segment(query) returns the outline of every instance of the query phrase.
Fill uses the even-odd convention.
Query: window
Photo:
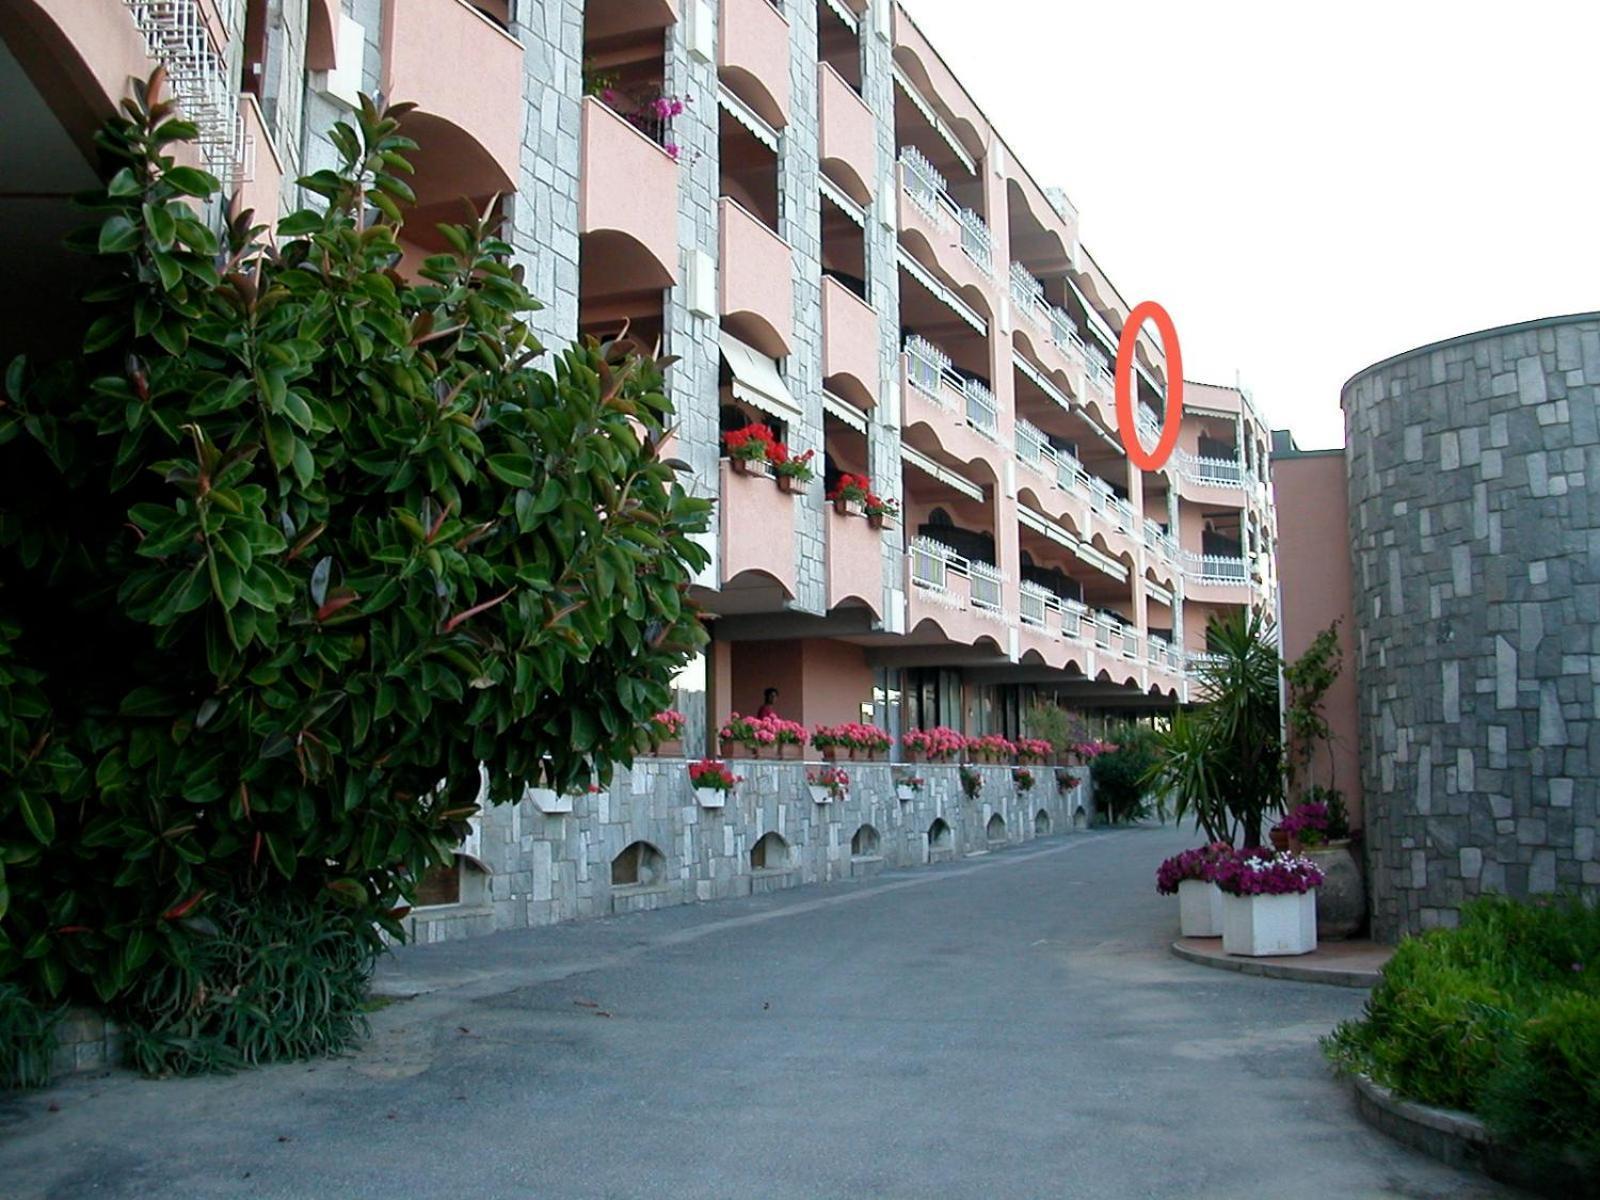
[[[660,851],[648,842],[637,841],[627,846],[611,863],[611,883],[614,888],[654,886],[665,882],[666,860]]]

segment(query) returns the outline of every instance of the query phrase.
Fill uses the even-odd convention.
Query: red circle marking
[[[1115,409],[1120,436],[1128,458],[1133,465],[1144,471],[1160,471],[1166,464],[1177,444],[1182,412],[1183,383],[1181,349],[1173,322],[1164,308],[1155,301],[1143,301],[1132,310],[1121,331],[1115,370]],[[1161,436],[1154,450],[1148,453],[1143,448],[1134,418],[1132,386],[1135,347],[1139,329],[1147,318],[1155,323],[1166,357],[1169,386]]]

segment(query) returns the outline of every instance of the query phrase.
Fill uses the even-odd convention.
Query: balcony
[[[1248,562],[1242,557],[1203,554],[1185,551],[1182,563],[1186,582],[1185,600],[1230,604],[1248,604],[1252,598]]]
[[[742,338],[773,358],[789,354],[793,335],[793,283],[792,250],[775,232],[731,198],[723,197],[719,203],[719,287],[720,311],[724,317],[735,318]]]
[[[882,614],[883,580],[882,534],[858,514],[841,515],[830,507],[826,511],[827,604],[830,611],[847,603],[863,605],[879,618]]]
[[[390,7],[383,35],[383,91],[386,96],[415,103],[419,107],[404,118],[404,131],[420,143],[421,149],[410,154],[417,171],[411,181],[421,206],[512,192],[520,175],[524,107],[523,92],[524,48],[502,28],[463,0],[411,0]]]
[[[876,124],[874,116],[861,97],[830,64],[820,63],[818,69],[818,92],[821,166],[857,203],[870,204],[876,175]]]
[[[875,405],[878,396],[880,343],[877,313],[850,289],[829,276],[822,279],[823,376],[833,390],[863,408]]]
[[[998,411],[991,391],[983,384],[960,375],[943,352],[918,335],[907,337],[902,362],[903,428],[925,423],[933,432],[945,452],[967,463],[983,458],[998,467]]]
[[[899,170],[901,189],[899,210],[901,231],[916,231],[931,247],[940,266],[958,286],[974,286],[987,293],[993,290],[993,257],[992,237],[988,225],[978,213],[959,204],[948,194],[946,182],[924,155],[909,145],[901,151]]]
[[[738,611],[773,611],[796,594],[796,562],[794,528],[794,497],[779,490],[774,479],[763,473],[745,475],[735,472],[727,460],[720,463],[720,496],[719,513],[722,590],[742,595],[745,602]]]
[[[721,0],[718,24],[718,74],[729,81],[735,91],[767,122],[778,129],[788,125],[790,109],[790,25],[774,4],[767,0]]]
[[[1247,479],[1243,465],[1238,458],[1223,458],[1199,456],[1180,451],[1173,455],[1178,468],[1180,480],[1185,484],[1208,491],[1225,489],[1241,493],[1230,502],[1237,504],[1243,503]]]
[[[1086,357],[1085,345],[1074,321],[1065,310],[1046,301],[1044,285],[1019,264],[1013,263],[1010,269],[1011,296],[1016,313],[1031,334],[1033,342],[1042,352],[1047,347],[1054,347],[1065,361],[1061,364],[1071,375],[1084,368]]]
[[[914,631],[924,619],[939,627],[947,640],[969,646],[987,640],[1002,648],[1009,639],[1009,622],[1003,610],[1004,578],[994,565],[965,558],[941,543],[925,537],[912,540],[907,558],[910,628]]]
[[[585,254],[596,253],[616,258],[615,271],[602,270],[598,273],[613,279],[647,273],[653,280],[639,285],[663,289],[677,281],[678,247],[678,163],[661,145],[596,97],[586,97],[582,106],[582,178],[579,201],[579,233],[596,240],[585,243]],[[648,268],[641,271],[640,254],[648,258]]]

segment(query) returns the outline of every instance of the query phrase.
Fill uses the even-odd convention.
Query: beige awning
[[[785,421],[802,422],[804,413],[785,385],[776,361],[723,330],[720,335],[722,353],[733,377],[732,388],[734,396]]]

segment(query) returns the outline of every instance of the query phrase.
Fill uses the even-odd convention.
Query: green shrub
[[[0,1088],[29,1088],[42,1086],[49,1081],[51,1061],[57,1045],[56,1030],[67,1009],[62,1005],[52,1007],[41,1005],[13,983],[0,982]]]
[[[1115,735],[1117,749],[1096,755],[1090,764],[1096,807],[1113,823],[1123,823],[1145,819],[1153,808],[1146,791],[1146,779],[1155,763],[1151,731],[1131,725]]]
[[[76,241],[98,268],[81,355],[68,363],[11,363],[0,414],[0,977],[44,1005],[66,996],[98,1001],[129,1026],[131,1043],[147,1064],[174,1071],[333,1046],[352,1029],[342,1001],[291,1006],[265,1032],[248,1007],[220,1005],[215,986],[266,995],[249,972],[289,976],[293,954],[340,997],[368,959],[375,925],[397,936],[413,880],[450,858],[479,802],[481,764],[490,803],[515,799],[531,781],[564,788],[630,760],[652,715],[670,705],[672,678],[706,638],[688,589],[702,565],[710,502],[689,497],[660,449],[672,417],[658,362],[625,345],[587,342],[546,359],[524,318],[537,305],[489,219],[437,227],[440,246],[411,280],[397,273],[413,142],[397,133],[404,105],[382,111],[368,100],[330,135],[341,162],[300,181],[325,207],[287,215],[267,248],[244,214],[221,239],[194,215],[219,191],[216,179],[173,161],[172,146],[196,135],[160,95],[159,71],[99,136],[111,164],[107,186],[90,200],[100,224]],[[348,944],[341,949],[248,950],[285,913]]]
[[[338,1051],[366,1029],[365,999],[372,966],[382,947],[374,927],[346,912],[280,895],[248,906],[229,901],[218,902],[185,940],[141,977],[119,1006],[127,1020],[128,1055],[133,1064],[149,1074],[187,1074],[314,1057]]]
[[[1338,1066],[1362,1072],[1410,1100],[1477,1113],[1504,1140],[1537,1155],[1559,1157],[1576,1153],[1600,1167],[1600,909],[1579,900],[1529,904],[1496,897],[1476,901],[1464,908],[1460,927],[1405,939],[1386,966],[1360,1020],[1342,1023],[1324,1043],[1324,1050]]]

